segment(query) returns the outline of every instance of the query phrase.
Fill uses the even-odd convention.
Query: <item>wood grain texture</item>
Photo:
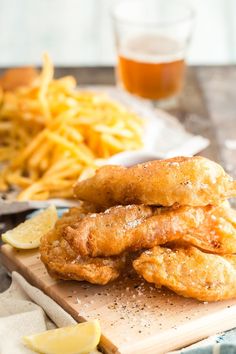
[[[170,291],[158,289],[142,280],[134,273],[117,281],[105,286],[92,285],[84,282],[58,281],[51,278],[39,258],[38,250],[17,251],[8,245],[3,245],[1,251],[2,263],[11,271],[15,270],[22,274],[28,281],[42,290],[58,303],[78,321],[81,321],[98,318],[101,324],[103,336],[101,342],[101,346],[105,353],[136,354],[153,354],[164,353],[192,343],[214,333],[236,326],[236,300],[213,303],[204,303],[178,296]]]

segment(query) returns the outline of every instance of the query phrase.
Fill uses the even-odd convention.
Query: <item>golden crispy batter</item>
[[[85,280],[97,284],[105,284],[117,278],[130,264],[133,252],[149,249],[133,262],[134,269],[148,281],[160,286],[166,286],[180,295],[195,298],[202,301],[215,301],[236,298],[236,211],[230,208],[229,204],[222,201],[231,196],[236,196],[236,184],[218,164],[201,157],[181,157],[160,161],[153,161],[128,168],[113,166],[107,166],[98,170],[94,177],[78,183],[74,191],[83,202],[80,207],[72,209],[59,220],[54,229],[42,238],[40,250],[42,260],[51,275],[61,279]]]
[[[224,172],[223,168],[214,162],[202,157],[198,156],[196,157],[177,157],[172,159],[151,161],[147,163],[135,165],[129,168],[118,166],[105,166],[99,169],[94,176],[86,180],[78,182],[74,190],[78,199],[90,202],[107,208],[116,205],[140,204],[153,205],[171,206],[177,203],[181,205],[198,206],[202,206],[210,204],[217,204],[223,200],[232,196],[236,196],[236,183]]]
[[[38,78],[39,74],[37,70],[35,68],[31,67],[22,67],[20,68],[13,68],[6,71],[4,73],[0,78],[0,85],[4,91],[13,91],[17,88],[21,86],[25,86],[30,85]]]
[[[102,213],[95,213],[89,214],[82,220],[73,224],[71,224],[63,230],[63,237],[66,239],[73,249],[83,256],[90,256],[95,257],[100,256],[117,255],[128,249],[137,250],[144,247],[142,246],[148,242],[149,234],[135,239],[131,234],[133,230],[145,220],[145,218],[152,216],[153,212],[152,208],[144,205],[130,205],[128,206],[119,206],[108,209]],[[136,242],[136,246],[135,248],[134,242]]]
[[[221,256],[212,254],[205,253],[194,247],[179,248],[173,249],[158,246],[145,252],[136,260],[133,263],[135,270],[149,282],[154,283],[159,286],[165,286],[182,296],[195,298],[201,301],[215,301],[236,298],[236,255]]]
[[[68,213],[64,214],[62,218],[58,221],[54,229],[42,238],[40,247],[41,259],[45,265],[50,275],[55,278],[72,280],[85,280],[95,284],[105,284],[117,278],[122,270],[124,269],[126,263],[126,259],[125,255],[117,257],[98,258],[82,257],[72,249],[66,240],[62,236],[62,232],[65,227],[76,221],[81,220],[84,216],[84,212],[83,208],[72,208]]]
[[[63,236],[75,251],[82,256],[89,256],[93,257],[118,255],[127,251],[136,251],[175,241],[191,244],[213,253],[236,253],[236,211],[230,208],[228,203],[220,206],[165,208],[150,207],[142,205],[134,205],[113,207],[107,210],[103,213],[94,213],[86,215],[83,219],[75,222],[64,228],[63,232]]]
[[[41,255],[41,259],[45,265],[50,275],[55,278],[70,280],[78,280],[80,281],[85,280],[91,283],[98,284],[105,284],[117,278],[125,265],[125,256],[109,258],[99,258],[81,257],[73,251],[66,241],[62,238],[59,239],[55,237],[57,235],[53,232],[49,232],[42,240],[40,249]]]

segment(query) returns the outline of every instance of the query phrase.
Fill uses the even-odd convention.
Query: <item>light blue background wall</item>
[[[0,0],[0,66],[39,63],[43,51],[48,51],[57,65],[106,65],[113,64],[115,59],[113,40],[109,15],[109,9],[116,0]],[[232,63],[236,62],[236,0],[185,0],[196,9],[198,19],[188,57],[191,64],[209,64]],[[166,0],[171,6],[171,0]]]

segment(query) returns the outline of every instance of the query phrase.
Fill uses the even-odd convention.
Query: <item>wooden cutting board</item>
[[[171,350],[179,348],[221,331],[232,328],[236,326],[236,300],[213,303],[201,303],[197,301],[180,297],[169,291],[161,290],[141,280],[134,274],[105,286],[93,285],[85,282],[59,281],[52,279],[48,274],[40,259],[38,251],[18,251],[7,245],[3,245],[1,249],[1,257],[3,263],[9,271],[18,271],[31,283],[41,289],[58,303],[78,321],[82,321],[96,318],[100,320],[103,335],[101,341],[101,346],[105,353],[122,354],[151,354],[166,353]]]

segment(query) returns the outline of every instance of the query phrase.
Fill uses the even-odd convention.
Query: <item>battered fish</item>
[[[41,259],[45,265],[50,275],[55,278],[70,280],[85,280],[91,283],[98,284],[105,284],[117,278],[125,267],[127,259],[125,255],[115,257],[99,258],[81,257],[78,252],[74,251],[62,236],[62,232],[65,227],[76,221],[82,220],[84,216],[84,212],[83,208],[72,208],[68,213],[64,214],[62,218],[57,223],[54,229],[42,238],[40,247]]]
[[[105,166],[97,170],[95,175],[89,179],[78,182],[74,190],[76,195],[80,200],[87,201],[106,208],[116,205],[141,204],[152,205],[171,206],[175,204],[193,206],[204,206],[210,204],[216,205],[227,198],[236,196],[236,184],[231,177],[227,175],[221,166],[214,162],[202,157],[177,157],[172,159],[151,161],[147,163],[137,165],[127,168],[119,166]]]
[[[205,253],[194,247],[172,249],[159,246],[145,252],[136,260],[133,263],[135,270],[149,282],[154,283],[159,286],[164,286],[185,297],[190,297],[195,298],[201,301],[216,301],[236,298],[236,255],[221,256],[212,254]]]
[[[39,73],[38,72],[35,68],[31,67],[22,67],[20,68],[13,68],[5,71],[3,75],[1,76],[0,77],[0,84],[1,88],[5,91],[13,91],[20,87],[25,86],[32,85],[33,82],[39,77]]]
[[[91,257],[119,255],[124,252],[133,252],[143,249],[147,249],[170,242],[177,241],[191,244],[213,253],[236,253],[236,211],[232,209],[226,203],[219,206],[158,208],[141,205],[134,205],[113,207],[107,210],[103,213],[94,213],[86,215],[83,219],[71,224],[63,229],[63,237],[78,254]]]

